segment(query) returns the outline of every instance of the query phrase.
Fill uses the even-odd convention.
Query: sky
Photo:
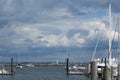
[[[120,10],[120,6],[119,5],[120,1],[118,0],[0,0],[0,57],[1,61],[7,61],[12,57],[14,57],[17,62],[19,56],[19,61],[36,61],[41,62],[46,61],[65,61],[65,60],[69,53],[70,60],[74,62],[75,61],[90,61],[90,60],[95,49],[95,46],[99,37],[100,37],[99,44],[98,42],[98,47],[96,50],[97,55],[102,56],[100,55],[106,56],[102,54],[107,54],[109,36],[114,33],[114,26],[111,31],[109,28],[108,7],[108,6],[111,2],[112,8],[112,18],[113,24],[111,25],[117,25],[118,23],[118,18]]]

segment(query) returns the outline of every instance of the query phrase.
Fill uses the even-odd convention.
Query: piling
[[[103,71],[103,79],[101,80],[112,80],[111,73],[111,67],[109,66],[107,66],[106,62],[106,58],[105,60],[105,67]]]
[[[13,58],[11,58],[11,75],[15,74],[14,73],[13,62]]]
[[[90,70],[89,64],[90,65],[88,62],[86,65],[85,63],[85,71],[84,72],[86,76],[89,76]]]
[[[104,73],[103,75],[104,71],[104,68],[106,67],[101,66],[101,75],[100,73],[101,80],[103,80],[104,76],[103,77]]]
[[[103,78],[103,80],[111,80],[111,69],[107,67],[104,69]]]
[[[97,67],[97,66],[96,62],[90,62],[91,66],[91,72],[90,70],[91,74],[91,80],[98,80]]]
[[[69,73],[69,58],[67,58],[66,61],[66,72],[68,76]]]
[[[118,76],[117,80],[120,80],[120,65],[118,65]]]

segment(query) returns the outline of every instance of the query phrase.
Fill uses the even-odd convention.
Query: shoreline
[[[35,66],[66,66],[66,64],[36,64],[36,63],[33,63],[33,65],[35,65]],[[8,66],[11,66],[11,64],[0,64],[0,66],[8,67]],[[19,64],[23,66],[27,65],[27,63]],[[13,66],[17,66],[18,64],[13,64]],[[29,64],[29,63],[28,63]]]

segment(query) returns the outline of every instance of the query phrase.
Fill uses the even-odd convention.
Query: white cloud
[[[37,47],[42,46],[50,47],[63,46],[78,46],[82,47],[84,43],[85,44],[89,42],[96,40],[97,37],[99,32],[101,32],[106,41],[109,37],[109,34],[112,32],[109,32],[105,25],[102,21],[98,20],[89,20],[91,21],[85,20],[79,22],[76,18],[76,20],[58,20],[54,22],[45,23],[29,24],[13,25],[12,25],[6,28],[2,29],[1,28],[1,32],[7,31],[6,35],[3,37],[8,37],[8,35],[11,31],[12,32],[10,36],[11,38],[11,40],[9,42],[13,43],[11,44],[30,44]],[[85,30],[89,33],[86,35],[84,35],[80,32],[75,32],[71,38],[67,37],[71,34],[68,34],[68,31],[72,30],[76,30],[74,29],[79,30]],[[31,45],[27,45],[29,46]],[[58,34],[55,34],[56,33]]]
[[[5,5],[1,5],[2,7],[4,6],[4,9],[0,8],[1,13],[0,13],[0,23],[2,23],[6,22],[0,29],[0,44],[1,46],[5,46],[7,47],[12,45],[14,47],[22,45],[22,47],[26,47],[26,48],[30,47],[34,48],[45,47],[56,47],[60,46],[71,47],[75,46],[78,47],[84,47],[86,43],[97,42],[95,41],[98,36],[99,33],[101,33],[101,39],[106,40],[108,40],[110,36],[110,34],[114,34],[114,30],[110,31],[109,30],[107,17],[104,14],[101,19],[97,19],[101,17],[99,17],[95,19],[89,18],[85,16],[86,15],[88,16],[96,11],[96,7],[95,6],[97,6],[98,11],[99,9],[101,4],[99,5],[93,5],[93,6],[87,5],[83,6],[83,5],[84,4],[88,4],[89,3],[84,3],[85,1],[81,1],[83,4],[82,5],[82,7],[78,5],[78,4],[82,4],[78,1],[77,2],[78,2],[76,6],[76,1],[72,1],[72,3],[67,2],[69,3],[63,1],[64,4],[58,3],[62,1],[56,1],[54,4],[54,0],[48,2],[46,1],[37,0],[37,2],[30,0],[28,2],[24,0],[20,1],[20,0],[17,1],[13,0],[5,1],[2,2],[6,4]],[[3,13],[8,12],[3,16],[1,16]],[[90,6],[89,10],[86,9],[86,7],[88,7]],[[70,33],[72,34],[69,34],[70,31],[74,30]],[[114,37],[117,39],[117,36]],[[116,33],[117,35],[119,34],[117,33]],[[73,7],[75,8],[70,8]]]

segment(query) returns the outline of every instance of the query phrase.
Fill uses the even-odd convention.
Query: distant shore
[[[66,66],[66,64],[43,64],[39,63],[38,65],[38,63],[34,63],[35,66]],[[0,64],[0,66],[5,66],[3,67],[11,66],[11,64]],[[24,66],[28,63],[23,63],[25,64],[20,64],[20,65]],[[13,64],[13,66],[17,66],[18,64]]]

